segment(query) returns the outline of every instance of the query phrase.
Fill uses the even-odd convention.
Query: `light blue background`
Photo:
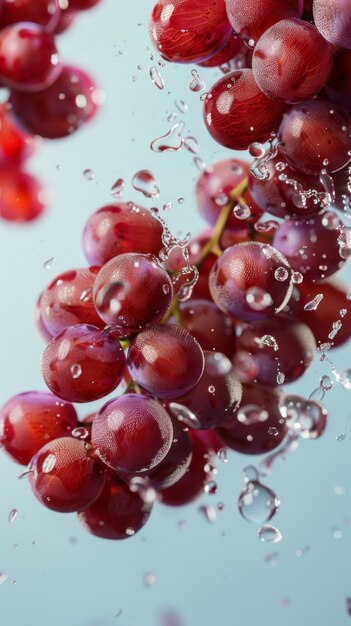
[[[283,541],[275,547],[258,542],[256,527],[245,522],[237,511],[236,500],[243,487],[242,470],[251,458],[231,453],[227,464],[218,462],[218,494],[204,497],[200,503],[215,506],[221,501],[226,508],[217,514],[217,523],[209,524],[199,515],[197,503],[177,510],[156,506],[148,525],[135,537],[124,542],[108,542],[94,538],[81,529],[74,515],[59,515],[44,509],[33,499],[26,481],[16,479],[22,468],[0,455],[0,570],[9,576],[0,588],[0,619],[3,626],[161,626],[160,612],[172,608],[182,617],[182,626],[245,625],[293,626],[309,624],[345,626],[351,622],[346,610],[346,596],[351,596],[350,557],[351,518],[350,443],[350,393],[335,385],[325,398],[330,414],[327,432],[319,442],[304,442],[285,462],[278,460],[272,475],[266,481],[283,502],[273,523],[283,532]],[[162,92],[151,83],[149,69],[160,57],[151,62],[148,54],[147,19],[153,0],[104,0],[99,8],[80,16],[75,27],[58,41],[64,59],[91,70],[107,93],[107,102],[96,122],[67,140],[46,144],[30,165],[54,191],[55,198],[46,216],[31,227],[0,225],[1,282],[0,341],[0,403],[19,391],[44,388],[39,369],[39,359],[43,346],[33,327],[32,313],[37,294],[58,272],[86,264],[81,249],[81,229],[92,211],[111,200],[110,187],[119,176],[126,180],[126,198],[142,203],[145,199],[131,189],[131,177],[140,168],[152,169],[162,193],[156,204],[173,201],[175,206],[166,216],[173,230],[198,232],[203,225],[195,210],[192,187],[199,173],[189,152],[154,154],[149,148],[150,141],[168,130],[167,116],[175,109],[174,100],[182,98],[190,109],[183,117],[188,133],[198,138],[205,163],[230,155],[209,138],[203,127],[199,95],[189,91],[192,67],[168,65],[160,70],[166,85]],[[327,365],[316,362],[303,382],[292,387],[305,395],[317,387],[320,376],[329,373]],[[351,365],[348,348],[332,354],[338,370]],[[218,75],[215,71],[199,70],[209,87]],[[144,587],[143,578],[146,572],[153,572],[157,579],[151,588]],[[266,555],[278,551],[278,564],[274,567],[265,562]],[[87,182],[82,173],[87,168],[93,169],[96,179]],[[18,518],[10,525],[8,515],[12,508],[18,509]],[[336,484],[345,487],[346,495],[338,496],[333,491]],[[56,260],[49,270],[42,269],[45,261],[54,256]],[[299,559],[295,552],[308,545],[311,549]],[[336,527],[343,533],[338,541],[332,534]],[[337,442],[335,437],[344,431],[347,439]],[[182,531],[177,524],[183,520],[188,525]],[[186,199],[183,205],[176,204],[179,197]]]

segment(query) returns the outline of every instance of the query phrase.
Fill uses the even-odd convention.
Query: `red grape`
[[[231,35],[231,27],[228,21],[223,0],[171,0],[159,0],[153,8],[150,20],[149,29],[151,40],[163,58],[169,61],[181,63],[199,63],[218,53],[225,45]]]
[[[137,252],[150,253],[157,256],[163,246],[162,239],[163,228],[160,221],[154,218],[148,210],[132,203],[120,202],[103,207],[91,215],[85,226],[83,234],[83,244],[84,252],[90,264],[95,265],[103,265],[117,255],[129,252]]]
[[[316,343],[308,325],[280,317],[257,322],[246,326],[238,339],[237,353],[233,357],[234,370],[242,381],[246,383],[257,382],[261,384],[276,386],[279,381],[279,377],[283,377],[282,383],[290,383],[302,376],[311,363],[316,349]]]
[[[260,90],[256,83],[251,69],[242,69],[230,73],[221,78],[208,92],[204,104],[204,117],[205,123],[212,137],[219,143],[229,148],[238,150],[247,149],[252,142],[264,142],[269,138],[272,132],[278,129],[282,116],[286,108],[285,104],[273,101]]]
[[[87,402],[99,399],[107,395],[117,387],[123,376],[125,365],[125,355],[118,341],[107,331],[103,331],[94,326],[85,324],[78,324],[67,329],[51,340],[44,352],[42,358],[42,374],[46,383],[53,393],[66,400],[74,402]]]
[[[332,66],[332,46],[324,39],[313,25],[301,20],[287,19],[278,22],[265,31],[256,44],[253,56],[252,67],[256,83],[267,96],[275,100],[294,103],[312,97],[318,93],[325,84],[329,76]]]
[[[58,0],[2,0],[2,4],[1,27],[7,26],[19,22],[34,22],[44,27],[49,32],[53,31],[57,24],[61,13]]]
[[[258,385],[243,385],[243,400],[230,425],[217,429],[217,433],[228,447],[244,454],[263,454],[275,449],[283,440],[287,433],[287,427],[279,409],[280,394],[278,390],[272,387],[266,387]]]
[[[103,488],[105,480],[105,473],[101,462],[94,457],[92,447],[80,439],[72,437],[63,437],[45,444],[31,461],[29,468],[31,472],[29,479],[34,495],[43,505],[54,511],[67,513],[81,510],[90,505],[99,495]]]
[[[184,329],[175,325],[155,325],[140,332],[132,341],[129,349],[127,362],[129,371],[136,382],[151,393],[160,398],[173,398],[181,395],[193,388],[200,378],[204,367],[204,358],[202,349],[194,337]]]
[[[338,240],[340,236],[339,221],[335,214],[335,224],[322,215],[313,215],[307,220],[290,219],[281,224],[274,236],[273,244],[287,259],[293,269],[301,273],[309,280],[319,280],[335,273],[343,265],[344,261],[340,255],[340,245]]]
[[[332,72],[325,89],[328,99],[332,102],[344,107],[351,113],[351,50],[339,50],[334,56]]]
[[[64,66],[58,78],[53,84],[39,92],[33,93],[12,92],[10,99],[14,114],[23,127],[32,133],[51,139],[65,137],[73,133],[84,123],[90,120],[97,111],[98,101],[98,91],[90,76],[81,70],[70,66]]]
[[[154,489],[164,489],[174,484],[182,478],[186,472],[190,464],[192,456],[192,450],[191,441],[187,432],[184,431],[182,426],[177,420],[173,420],[173,440],[170,448],[164,459],[152,470],[147,473],[149,481]]]
[[[324,168],[330,172],[334,172],[344,167],[351,160],[350,120],[344,110],[326,101],[314,100],[308,100],[292,107],[284,116],[279,129],[280,151],[290,166],[305,173],[312,174],[318,174]]]
[[[15,122],[12,116],[9,108],[5,105],[0,105],[0,163],[5,165],[8,161],[16,163],[23,160],[32,154],[35,148],[38,143],[38,139],[22,131]]]
[[[96,311],[93,303],[92,294],[93,284],[99,269],[98,267],[91,267],[67,271],[57,276],[41,294],[38,314],[44,327],[50,334],[52,338],[69,327],[79,323],[90,324],[100,327],[104,325]]]
[[[166,271],[162,268],[157,259],[152,255],[133,253],[127,253],[113,258],[102,267],[95,280],[93,295],[96,308],[101,318],[109,325],[113,325],[115,330],[123,337],[146,326],[161,320],[168,309],[172,299],[172,284]]]
[[[245,321],[259,320],[271,316],[276,312],[284,307],[290,297],[292,288],[290,283],[291,269],[285,257],[272,247],[256,242],[242,243],[227,248],[212,268],[209,280],[210,290],[214,301],[223,312]],[[283,282],[276,279],[275,272],[281,268],[288,273],[287,279]]]
[[[313,0],[313,16],[316,26],[326,40],[335,46],[339,46],[345,48],[351,48],[351,16],[349,0]]]
[[[175,416],[191,428],[204,430],[218,426],[232,419],[232,415],[239,405],[242,397],[242,387],[232,368],[229,360],[222,354],[205,351],[205,365],[203,374],[197,384],[186,394],[176,398],[175,402],[169,401],[169,408]]]
[[[231,35],[224,47],[218,52],[205,61],[200,62],[199,65],[202,67],[215,67],[223,65],[235,58],[237,54],[248,50],[247,46],[244,44],[240,38],[232,36]]]
[[[127,538],[133,535],[141,529],[147,521],[150,515],[153,505],[145,503],[137,493],[131,492],[127,485],[122,482],[117,476],[113,477],[108,474],[103,490],[97,499],[88,507],[78,513],[79,520],[87,531],[100,538],[118,540]]]
[[[235,159],[228,159],[214,163],[208,171],[207,169],[202,173],[197,182],[195,191],[196,195],[196,201],[199,212],[211,225],[215,224],[222,208],[231,200],[231,194],[235,189],[249,174],[249,164],[243,161]],[[242,211],[232,212],[227,223],[226,228],[233,230],[241,230],[248,223],[253,223],[257,221],[261,214],[260,210],[253,202],[247,190],[244,190],[241,196],[241,205],[236,206]]]
[[[235,32],[247,41],[253,40],[253,44],[270,26],[283,19],[290,18],[297,18],[301,17],[303,6],[303,0],[226,0],[226,6],[228,18],[232,25]]]
[[[23,22],[6,27],[0,31],[0,79],[4,85],[22,91],[38,91],[50,87],[58,77],[61,70],[58,60],[58,55],[54,40],[41,26],[28,22]]]
[[[42,214],[46,207],[44,202],[45,192],[40,182],[29,174],[13,166],[11,167],[0,167],[0,218],[13,222],[19,223],[32,221],[36,219]]]
[[[54,439],[64,436],[68,436],[77,424],[77,413],[71,404],[64,402],[50,392],[31,391],[16,395],[7,401],[0,410],[0,444],[13,459],[23,465],[27,465],[31,459],[40,449],[43,445]]]
[[[145,472],[153,469],[164,460],[171,447],[173,438],[173,427],[172,422],[167,412],[157,400],[148,396],[129,393],[109,401],[102,407],[93,420],[91,439],[93,446],[97,449],[97,453],[106,465],[120,472],[129,474]]]

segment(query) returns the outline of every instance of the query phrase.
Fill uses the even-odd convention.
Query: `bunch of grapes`
[[[39,137],[54,139],[68,136],[93,117],[99,104],[99,93],[92,79],[83,71],[75,67],[62,64],[57,50],[55,37],[67,28],[78,13],[97,4],[101,0],[0,0],[0,89],[8,92],[8,100],[0,107],[0,217],[11,222],[27,222],[35,219],[45,210],[45,193],[40,183],[23,168],[24,161],[35,151]]]

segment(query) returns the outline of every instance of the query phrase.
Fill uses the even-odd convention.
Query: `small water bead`
[[[261,342],[268,347],[273,348],[274,351],[278,351],[279,349],[279,347],[274,337],[270,335],[263,335],[261,338]]]
[[[8,517],[8,519],[9,523],[13,523],[16,519],[18,515],[18,513],[17,509],[12,509],[9,514]]]
[[[268,232],[271,230],[276,230],[279,228],[280,224],[275,220],[269,220],[267,221],[261,221],[257,222],[254,224],[254,228],[257,232],[261,233]]]
[[[279,161],[275,164],[275,168],[278,172],[282,172],[286,169],[287,165],[286,163]]]
[[[307,311],[312,311],[317,310],[318,307],[324,296],[323,294],[317,294],[313,300],[309,302],[304,306],[304,310]]]
[[[220,461],[224,463],[228,463],[227,452],[225,448],[221,448],[217,453],[217,455]]]
[[[150,572],[148,572],[144,574],[143,581],[145,587],[150,587],[155,583],[156,579],[156,575]]]
[[[164,86],[164,81],[157,67],[156,66],[152,66],[149,71],[150,78],[153,83],[159,90],[163,90]]]
[[[193,69],[191,72],[192,77],[191,81],[189,85],[189,88],[191,91],[196,93],[202,91],[205,87],[205,83],[201,78],[197,70]]]
[[[179,197],[177,201],[178,201],[178,204],[182,205],[184,203],[184,199],[183,197]]]
[[[332,340],[333,340],[339,331],[342,327],[342,323],[340,320],[336,320],[338,321],[333,322],[332,327],[332,331],[328,334],[328,338]]]
[[[44,270],[49,270],[51,268],[55,261],[56,260],[55,257],[52,257],[50,258],[44,262],[43,267]]]
[[[285,377],[284,373],[280,372],[278,372],[277,377],[277,384],[280,385],[284,384],[285,378]]]
[[[344,441],[346,439],[347,435],[346,433],[339,433],[341,434],[337,435],[336,440],[337,442],[342,441]]]
[[[226,194],[221,190],[220,190],[214,199],[216,205],[220,207],[222,207],[226,205],[229,201],[229,196]]]
[[[277,428],[275,427],[269,427],[268,430],[268,434],[274,436],[278,436],[279,434],[279,432]]]
[[[124,181],[122,178],[118,178],[112,186],[110,191],[112,196],[117,199],[121,199],[123,196],[125,185]]]
[[[278,565],[279,553],[277,552],[272,552],[265,556],[264,561],[265,559],[265,562],[274,567]]]
[[[283,265],[275,270],[274,277],[275,275],[276,280],[283,282],[288,279],[289,273],[285,267],[284,269]]]
[[[233,213],[236,218],[240,220],[248,220],[251,215],[251,211],[248,205],[237,204],[233,209]]]
[[[158,187],[155,181],[154,175],[148,170],[139,170],[133,177],[132,182],[133,188],[137,191],[141,192],[145,197],[150,198],[155,198],[159,196],[160,192]]]
[[[89,437],[89,431],[84,427],[76,427],[76,428],[72,430],[71,435],[79,439],[84,440],[88,439]]]
[[[216,482],[215,481],[211,481],[205,485],[204,489],[205,493],[210,495],[214,495],[217,493],[218,487]]]
[[[178,421],[183,423],[190,428],[195,429],[200,429],[201,425],[198,419],[194,413],[193,413],[185,406],[175,402],[170,402],[168,406],[172,414],[176,417]]]
[[[322,216],[322,225],[328,230],[335,231],[340,225],[340,220],[339,218],[334,212],[330,211],[326,211]]]
[[[116,282],[107,283],[100,291],[97,297],[96,302],[96,306],[100,313],[106,314],[107,313],[112,314],[116,314],[120,311],[121,307],[121,303],[125,298],[129,290],[129,286],[125,283],[121,281],[114,281]]]
[[[342,538],[343,534],[340,528],[338,527],[334,527],[332,530],[333,535],[334,539],[339,540]]]
[[[198,507],[198,510],[202,516],[207,522],[211,523],[215,523],[217,519],[217,517],[216,510],[212,507],[203,505]]]
[[[261,311],[272,305],[272,299],[269,293],[259,287],[250,287],[246,292],[246,300],[249,305],[253,310],[257,311]]]
[[[258,481],[259,477],[259,473],[255,467],[250,465],[251,466],[245,466],[242,473],[243,473],[244,481],[245,483]]]
[[[279,408],[283,418],[284,418],[289,429],[305,439],[316,439],[323,433],[326,425],[327,416],[327,412],[316,400],[312,399],[306,400],[300,396],[293,394],[282,396]]]
[[[219,352],[214,352],[207,355],[206,360],[206,368],[209,374],[217,377],[221,375],[225,375],[229,373],[232,369],[232,364],[230,360],[223,354]]]
[[[187,113],[188,109],[188,105],[182,100],[180,99],[174,101],[174,104],[180,113],[184,114]]]
[[[187,136],[184,140],[184,146],[187,150],[193,154],[198,154],[200,149],[200,146],[198,141],[195,137],[191,136]]]
[[[163,292],[166,296],[170,291],[170,286],[168,284],[164,284],[162,287]]]
[[[184,146],[184,141],[182,135],[185,125],[183,121],[179,121],[172,126],[167,132],[159,137],[155,138],[150,144],[150,149],[154,152],[158,153],[169,152],[178,152]]]
[[[265,154],[265,150],[264,146],[260,143],[257,142],[253,142],[248,148],[250,156],[254,158],[260,158],[264,156]]]
[[[326,391],[327,391],[331,390],[333,386],[333,382],[328,375],[323,375],[320,379],[320,386]]]
[[[82,373],[82,369],[80,365],[78,364],[73,364],[71,368],[71,373],[73,378],[76,379],[80,377]]]
[[[303,275],[299,272],[293,272],[291,278],[293,284],[301,284],[303,281]]]
[[[241,515],[248,522],[260,525],[272,519],[278,510],[280,505],[280,502],[275,493],[270,489],[262,484],[258,481],[249,481],[246,486],[246,489],[240,495],[238,501],[238,508]]]
[[[318,402],[323,400],[325,395],[325,390],[321,385],[314,390],[312,392],[309,397],[310,400],[318,401]]]
[[[248,405],[244,405],[239,408],[237,414],[237,420],[242,423],[248,426],[267,421],[269,417],[268,411],[262,409],[259,405],[249,404]]]
[[[263,542],[266,542],[271,544],[275,544],[279,543],[282,539],[283,538],[281,532],[276,528],[272,526],[268,525],[264,525],[259,529],[258,534],[259,539]]]
[[[95,174],[93,170],[89,168],[88,168],[83,171],[83,175],[86,180],[91,181],[95,179]]]

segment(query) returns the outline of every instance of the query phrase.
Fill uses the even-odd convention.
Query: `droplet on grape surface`
[[[167,151],[172,152],[177,152],[181,149],[184,144],[184,141],[182,137],[182,133],[185,127],[184,122],[180,121],[175,124],[164,134],[156,138],[151,142],[150,146],[151,150],[158,153],[162,153]]]
[[[140,170],[133,176],[132,183],[135,190],[141,192],[145,197],[150,198],[155,198],[159,196],[160,192],[158,187],[155,181],[154,175],[148,170]]]
[[[276,528],[272,526],[268,525],[264,525],[259,529],[258,534],[259,539],[263,542],[267,542],[272,544],[276,544],[280,542],[283,538],[281,532]]]

